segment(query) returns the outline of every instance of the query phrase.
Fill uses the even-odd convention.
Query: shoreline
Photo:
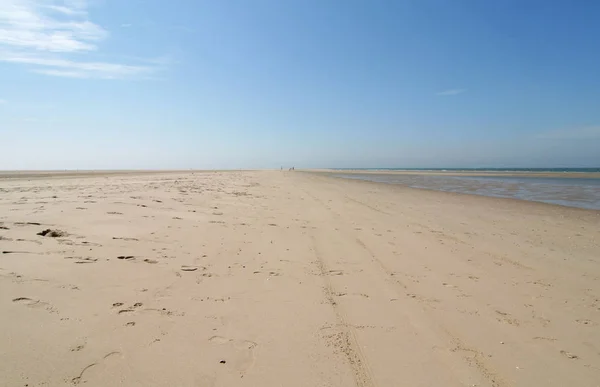
[[[341,179],[366,182],[407,188],[412,189],[431,191],[460,195],[468,195],[478,197],[484,197],[496,199],[501,199],[522,201],[547,205],[574,208],[590,211],[600,211],[600,208],[590,208],[577,203],[577,198],[571,199],[573,203],[553,203],[551,198],[544,200],[536,200],[532,198],[514,197],[510,197],[492,193],[493,188],[487,188],[490,193],[480,193],[468,192],[466,185],[462,191],[458,190],[452,191],[444,188],[444,184],[436,187],[411,186],[409,182],[399,181],[391,181],[387,182],[356,178],[354,179],[342,175],[373,175],[396,176],[428,176],[427,174],[411,174],[395,173],[397,174],[382,173],[364,174],[360,172],[348,173],[339,173],[326,171],[302,171],[307,173]],[[477,176],[451,174],[453,175],[435,174],[429,174],[429,176],[473,177]],[[563,177],[555,175],[551,176],[526,176],[531,178]],[[477,189],[486,189],[486,185],[482,183]],[[495,181],[490,180],[489,185]],[[477,177],[484,177],[483,174]],[[494,175],[484,175],[487,177]],[[561,199],[567,201],[569,199]]]
[[[297,171],[302,171],[316,173],[358,174],[381,174],[404,175],[422,175],[445,176],[485,177],[489,176],[504,177],[539,177],[572,178],[581,178],[600,179],[600,172],[539,172],[517,171],[447,171],[425,170],[421,171],[411,170],[347,170],[325,169],[300,169]]]
[[[600,221],[600,210],[569,206],[557,204],[513,198],[509,198],[488,196],[469,193],[461,193],[437,190],[433,189],[411,187],[398,184],[383,183],[366,180],[350,179],[322,174],[315,174],[316,177],[327,179],[331,179],[379,188],[383,191],[387,191],[395,195],[417,195],[424,200],[441,203],[442,202],[447,203],[451,206],[462,205],[466,202],[485,208],[492,208],[496,210],[522,212],[526,214],[546,215],[559,218],[566,218],[576,220],[585,220],[592,223]]]

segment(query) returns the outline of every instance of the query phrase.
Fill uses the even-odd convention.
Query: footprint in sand
[[[25,297],[19,297],[12,300],[15,303],[22,304],[31,308],[43,308],[50,312],[56,312],[56,310],[49,304],[45,302],[38,300],[32,299]]]
[[[131,260],[136,258],[133,256],[118,256],[117,259],[122,260]]]
[[[559,352],[564,356],[570,359],[577,359],[580,358],[576,355],[566,351],[562,350]]]
[[[41,303],[42,302],[38,300],[34,300],[26,297],[19,297],[12,300],[13,302],[23,304],[28,306],[32,306],[37,305]]]
[[[82,257],[84,258],[80,258],[76,261],[74,263],[78,264],[95,263],[96,263],[98,259],[97,258],[87,257]]]
[[[107,360],[111,358],[115,358],[122,353],[118,351],[113,351],[104,356],[103,358],[96,362],[89,364],[81,370],[78,376],[71,379],[71,381],[74,385],[78,385],[81,383],[86,383],[87,381],[86,379],[89,375],[90,369],[94,369],[99,367],[102,365],[106,366]]]
[[[181,268],[182,272],[183,271],[189,272],[198,270],[200,268],[197,266],[182,265]],[[204,267],[203,269],[205,269]]]
[[[139,302],[135,302],[131,307],[124,309],[120,309],[117,314],[124,314],[131,313],[135,311],[135,309],[139,308],[143,306],[143,303]],[[116,302],[112,304],[112,308],[117,308],[121,307],[125,304],[121,302]]]
[[[577,319],[576,322],[583,325],[594,326],[597,324],[593,321],[588,319]]]
[[[512,316],[508,313],[497,310],[495,311],[498,316],[497,321],[509,324],[510,325],[516,326],[520,326],[520,322],[518,319],[512,318]]]
[[[254,349],[259,345],[255,342],[247,340],[239,340],[218,336],[213,336],[208,339],[209,343],[217,345],[218,347],[215,351],[218,359],[221,364],[229,364],[242,374],[243,374],[254,365],[255,359]]]
[[[84,349],[85,347],[85,343],[82,344],[78,345],[77,345],[71,348],[70,351],[73,352],[78,352]]]
[[[344,274],[343,270],[330,270],[326,273],[329,275],[332,275],[337,276],[342,275]]]

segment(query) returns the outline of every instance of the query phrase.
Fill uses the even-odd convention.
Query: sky
[[[477,0],[213,0],[0,0],[0,169],[135,169],[244,168],[411,167],[600,167],[600,1]]]

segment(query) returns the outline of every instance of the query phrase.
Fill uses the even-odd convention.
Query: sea
[[[525,200],[587,209],[600,210],[600,178],[588,176],[592,173],[600,173],[600,168],[517,168],[511,169],[499,168],[367,168],[357,170],[382,172],[377,174],[369,173],[344,173],[345,169],[336,169],[334,176],[343,178],[364,180],[383,183],[404,185],[408,187],[477,195]],[[554,176],[530,176],[531,173],[561,172],[562,174]],[[428,172],[450,172],[446,174],[414,174],[419,171]],[[468,175],[452,175],[451,172],[471,173]],[[402,174],[401,171],[409,171],[411,174]],[[396,172],[386,174],[386,170]],[[494,176],[493,171],[499,174]]]

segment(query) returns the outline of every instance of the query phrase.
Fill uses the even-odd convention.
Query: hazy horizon
[[[397,2],[315,1],[198,2],[189,0],[167,3],[157,0],[123,2],[113,0],[7,0],[0,2],[0,133],[4,147],[0,153],[0,170],[223,169],[334,168],[577,168],[600,167],[600,56],[596,47],[599,30],[600,3],[531,1],[479,2],[430,0]]]
[[[287,170],[293,167],[297,170],[301,171],[320,170],[325,171],[329,170],[336,171],[350,171],[355,170],[376,171],[374,170],[387,171],[470,171],[496,171],[500,172],[504,171],[543,172],[596,172],[600,173],[600,167],[383,167],[330,167],[300,168],[293,166],[282,166],[278,168],[214,168],[210,169],[194,168],[168,169],[164,168],[148,169],[137,168],[131,169],[122,168],[110,169],[26,169],[0,170],[0,172],[104,172],[184,172],[188,171],[193,172],[197,171],[201,172],[206,171],[276,171],[281,169]]]

